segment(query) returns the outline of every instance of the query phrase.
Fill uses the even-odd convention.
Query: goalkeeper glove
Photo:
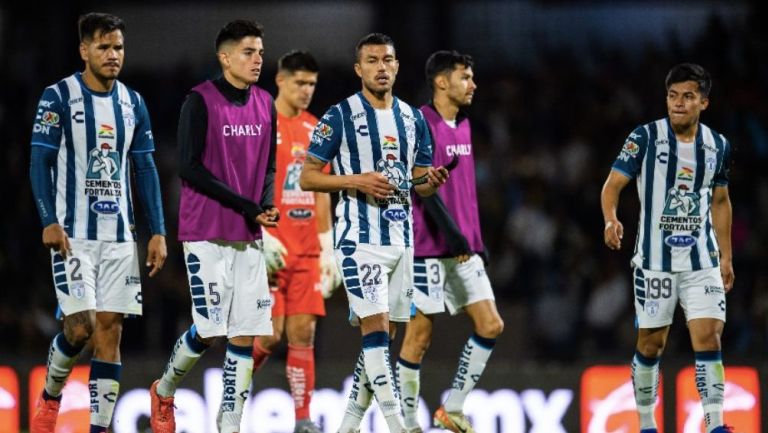
[[[272,235],[266,230],[262,230],[263,246],[264,255],[268,276],[271,277],[278,271],[286,267],[285,258],[287,254],[287,250],[280,240]]]
[[[332,230],[318,234],[321,247],[320,261],[321,279],[321,291],[323,298],[327,299],[331,296],[333,292],[342,282],[340,273],[337,265],[335,259],[333,247]]]

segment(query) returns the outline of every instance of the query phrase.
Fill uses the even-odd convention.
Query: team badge
[[[70,289],[70,293],[77,299],[81,299],[84,297],[85,293],[85,286],[83,282],[75,282],[77,283],[72,283]]]
[[[658,301],[650,300],[652,301],[647,301],[645,304],[645,308],[646,312],[650,317],[654,317],[658,314],[659,310],[659,305]]]
[[[222,311],[221,307],[209,307],[208,309],[210,321],[211,320],[217,325],[221,323],[222,321],[222,317],[221,313]]]

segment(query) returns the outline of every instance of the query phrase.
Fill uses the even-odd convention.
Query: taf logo
[[[407,212],[403,209],[386,209],[382,214],[384,218],[390,221],[395,222],[399,222],[403,221],[407,219]]]
[[[665,238],[665,244],[671,247],[676,248],[688,248],[692,246],[696,243],[696,239],[692,236],[688,235],[670,235]]]
[[[95,202],[91,205],[91,210],[97,213],[107,215],[112,215],[116,214],[120,212],[120,208],[118,202],[103,200]]]
[[[301,220],[308,219],[313,216],[313,211],[309,209],[301,208],[295,208],[288,211],[288,217],[292,219]]]

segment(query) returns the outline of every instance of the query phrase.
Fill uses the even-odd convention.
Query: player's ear
[[[281,71],[279,71],[275,76],[275,82],[278,87],[280,87],[284,81],[285,77],[283,72]]]
[[[437,74],[434,80],[435,86],[438,89],[443,90],[447,90],[449,86],[449,80],[447,75],[445,74]]]
[[[708,97],[702,97],[701,107],[701,111],[702,111],[706,110],[709,104],[709,100]]]
[[[87,53],[87,45],[84,41],[79,44],[79,50],[80,56],[83,61],[87,61],[88,60]]]
[[[354,69],[357,76],[361,78],[362,78],[362,73],[361,66],[359,62],[356,62],[354,65]]]

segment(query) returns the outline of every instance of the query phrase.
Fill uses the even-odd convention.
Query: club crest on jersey
[[[101,124],[99,128],[97,136],[102,139],[113,139],[114,137],[114,129],[112,126],[105,124]]]
[[[382,149],[389,150],[396,150],[398,147],[397,142],[397,138],[393,137],[394,136],[385,135],[384,140],[382,144]]]
[[[299,179],[301,174],[303,164],[300,160],[296,160],[287,166],[286,171],[286,176],[283,185],[283,191],[300,191]]]
[[[118,152],[112,150],[112,147],[107,143],[102,143],[98,148],[92,149],[89,155],[88,166],[86,177],[88,179],[111,180],[120,180],[120,161]]]
[[[717,161],[715,157],[707,157],[705,163],[708,170],[713,171],[716,169],[716,165]]]

